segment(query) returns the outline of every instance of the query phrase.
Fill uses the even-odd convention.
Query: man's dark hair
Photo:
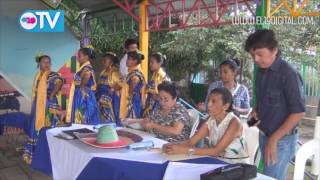
[[[126,40],[124,45],[126,49],[128,49],[130,45],[135,44],[138,46],[138,41],[136,39],[130,38]]]
[[[263,48],[268,48],[269,50],[273,50],[278,47],[278,41],[277,41],[274,33],[272,30],[262,29],[263,30],[258,30],[255,32],[251,34],[250,34],[245,43],[245,49],[248,53],[252,48],[253,50]]]

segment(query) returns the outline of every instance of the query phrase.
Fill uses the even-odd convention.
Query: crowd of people
[[[96,58],[93,50],[89,48],[81,48],[78,52],[78,60],[80,67],[75,74],[71,88],[64,122],[82,124],[95,124],[112,122],[122,126],[126,119],[140,119],[140,123],[144,130],[154,134],[158,137],[169,142],[163,146],[163,151],[168,154],[206,155],[218,157],[228,162],[233,163],[241,162],[248,163],[248,153],[246,141],[243,135],[243,126],[237,115],[242,114],[248,114],[250,110],[250,100],[248,88],[236,81],[240,63],[236,59],[226,60],[220,64],[220,81],[213,82],[209,86],[205,102],[199,104],[198,109],[208,114],[208,118],[201,125],[196,133],[190,137],[192,123],[187,110],[184,106],[177,102],[178,95],[176,87],[171,81],[164,68],[166,57],[160,53],[152,54],[149,58],[149,68],[152,74],[151,79],[147,82],[142,72],[140,64],[145,58],[143,54],[138,51],[138,41],[129,38],[124,44],[125,54],[120,61],[117,55],[112,52],[106,52],[101,59],[103,69],[96,81],[95,72],[91,64]],[[258,127],[260,131],[259,138],[259,146],[263,155],[264,169],[264,174],[280,179],[285,179],[289,161],[294,157],[297,135],[297,125],[304,115],[305,109],[305,100],[302,81],[298,72],[282,58],[274,32],[270,30],[258,30],[250,35],[245,42],[245,49],[252,57],[258,68],[256,76],[256,102],[253,106],[250,116],[259,121]],[[51,58],[45,54],[35,58],[40,71],[36,74],[33,84],[33,96],[29,139],[23,156],[26,162],[31,162],[39,131],[42,127],[53,127],[62,121],[62,115],[57,96],[64,82],[63,78],[56,72],[51,71]],[[196,144],[207,136],[209,141],[206,147],[197,147]]]

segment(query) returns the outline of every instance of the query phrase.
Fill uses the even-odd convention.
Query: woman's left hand
[[[180,145],[176,144],[165,144],[163,147],[163,152],[165,152],[167,154],[187,154],[188,152],[188,147],[184,147]]]
[[[147,118],[145,119],[143,119],[140,123],[142,127],[146,130],[149,130],[151,121]]]
[[[149,122],[145,122],[144,124],[144,128],[149,131],[150,130],[151,130],[155,127],[155,123],[153,122],[147,121]]]
[[[89,95],[88,94],[85,88],[83,87],[81,87],[80,90],[84,98],[85,98]]]

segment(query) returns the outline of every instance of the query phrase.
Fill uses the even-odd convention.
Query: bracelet
[[[186,155],[190,156],[194,155],[195,149],[191,148],[189,149],[188,150],[188,154]]]

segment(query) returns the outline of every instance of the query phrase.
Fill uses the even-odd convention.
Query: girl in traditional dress
[[[60,107],[58,103],[57,95],[60,91],[63,84],[63,80],[59,74],[55,72],[51,71],[51,58],[46,55],[36,56],[36,61],[38,65],[39,71],[36,75],[33,82],[32,99],[31,120],[29,126],[28,141],[24,148],[23,158],[27,164],[31,164],[32,156],[34,152],[38,134],[41,128],[46,127],[54,127],[61,119],[61,114]]]
[[[69,122],[79,124],[96,124],[100,123],[99,112],[95,96],[96,84],[94,71],[90,61],[96,58],[94,52],[91,48],[81,48],[78,52],[78,61],[80,65],[79,70],[75,73],[74,78],[74,82],[73,82],[70,90],[68,107],[67,110],[67,115],[66,120]]]
[[[149,66],[152,73],[152,77],[148,82],[146,88],[147,98],[146,103],[146,107],[144,111],[143,117],[147,117],[150,113],[154,111],[155,108],[159,107],[158,94],[159,94],[158,89],[158,85],[162,83],[164,81],[170,81],[169,77],[163,69],[162,67],[164,66],[166,60],[165,56],[158,52],[158,53],[151,55],[150,62]]]
[[[128,55],[127,65],[129,74],[127,76],[125,81],[122,86],[121,96],[120,109],[120,119],[123,120],[126,118],[142,118],[144,100],[145,100],[144,94],[145,86],[145,79],[143,74],[139,66],[144,58],[144,55],[139,52],[135,51],[136,52],[129,52]]]
[[[120,100],[120,92],[121,86],[119,85],[121,76],[119,70],[116,66],[119,60],[118,59],[115,53],[109,52],[108,52],[103,56],[102,61],[104,68],[105,69],[101,72],[98,83],[97,98],[99,102],[99,107],[103,118],[102,121],[107,122],[112,122],[118,124],[120,124],[119,118]]]

